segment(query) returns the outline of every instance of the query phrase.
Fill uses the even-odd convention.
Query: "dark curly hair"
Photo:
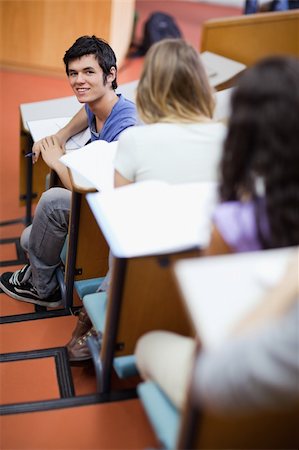
[[[221,201],[241,200],[246,196],[255,201],[256,218],[262,246],[266,248],[275,248],[299,244],[299,58],[285,56],[278,56],[264,59],[245,71],[233,93],[231,106],[232,110],[222,160],[220,164],[220,184],[219,189]],[[264,188],[264,205],[270,228],[270,236],[262,235],[260,223],[260,203],[256,185],[257,179],[262,179]]]
[[[110,73],[111,68],[114,67],[117,74],[117,65],[116,58],[115,54],[113,50],[106,41],[95,36],[86,36],[88,35],[79,37],[71,47],[66,51],[63,59],[65,66],[67,75],[69,75],[69,71],[68,66],[70,62],[83,56],[94,54],[103,72],[104,83],[106,83],[107,77]],[[117,81],[115,76],[115,79],[112,83],[112,88],[115,90],[117,87]]]

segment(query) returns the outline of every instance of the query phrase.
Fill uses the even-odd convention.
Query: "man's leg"
[[[28,256],[29,243],[29,239],[31,231],[32,225],[28,225],[23,231],[20,238],[20,244],[23,249],[26,253]]]
[[[62,188],[52,188],[43,194],[37,206],[32,226],[25,229],[21,238],[21,244],[28,253],[30,264],[15,272],[7,272],[1,275],[0,280],[0,287],[9,295],[18,300],[42,305],[57,306],[61,300],[57,282],[55,272],[60,263],[60,255],[68,230],[68,226],[71,201],[71,192]]]
[[[55,272],[60,263],[60,255],[68,230],[69,217],[71,201],[71,191],[61,188],[51,188],[42,195],[36,209],[29,238],[29,246],[28,250],[30,263],[32,271],[32,283],[41,298],[47,298],[57,287],[57,282]]]

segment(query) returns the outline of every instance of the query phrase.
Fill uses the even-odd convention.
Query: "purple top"
[[[228,245],[237,252],[242,252],[258,250],[262,248],[259,238],[258,233],[255,216],[254,203],[250,201],[246,202],[232,201],[219,204],[216,208],[213,215],[213,221],[220,234]],[[265,212],[263,213],[261,220],[262,235],[269,236],[269,227]]]

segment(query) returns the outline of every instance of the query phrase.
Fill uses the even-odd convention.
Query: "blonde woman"
[[[213,121],[214,100],[213,92],[198,53],[191,45],[180,39],[166,39],[152,46],[146,57],[142,75],[138,86],[136,102],[138,114],[144,124],[125,131],[120,136],[115,163],[115,187],[146,180],[158,180],[173,183],[212,181],[217,180],[217,167],[220,160],[226,128],[223,124]],[[91,359],[86,339],[90,333],[86,328],[86,312],[79,320],[68,347],[70,361],[76,362]],[[107,275],[104,289],[106,290],[109,278]]]
[[[152,46],[147,54],[143,71],[138,87],[136,101],[138,113],[144,124],[121,134],[115,164],[115,187],[121,186],[129,183],[155,179],[173,183],[207,181],[217,180],[217,168],[222,152],[222,144],[225,133],[225,125],[213,121],[214,100],[213,93],[199,54],[194,48],[182,39],[166,39]]]

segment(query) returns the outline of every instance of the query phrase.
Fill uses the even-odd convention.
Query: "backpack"
[[[138,50],[138,55],[141,56],[145,55],[149,48],[155,43],[163,39],[170,38],[181,38],[182,34],[175,21],[173,17],[165,13],[159,12],[154,12],[144,24],[143,39],[141,44]]]

